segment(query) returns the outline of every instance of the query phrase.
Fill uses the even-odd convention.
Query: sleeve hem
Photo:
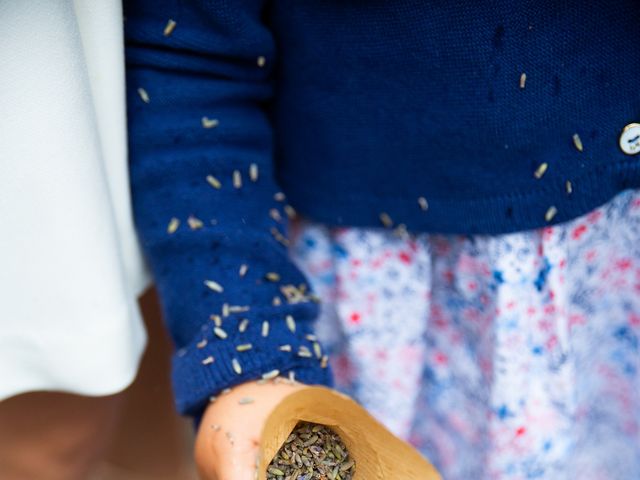
[[[203,326],[202,334],[174,355],[172,369],[173,384],[178,412],[183,414],[197,416],[206,405],[210,398],[225,389],[250,381],[260,379],[264,373],[278,369],[284,377],[293,371],[297,380],[303,383],[332,386],[331,373],[324,362],[320,346],[312,338],[310,317],[314,319],[316,308],[294,308],[289,308],[277,314],[270,308],[252,314],[249,327],[245,333],[239,333],[236,325],[242,320],[232,317],[226,318],[224,327],[229,337],[222,339],[216,336],[213,331],[214,324]],[[293,334],[284,318],[295,310],[300,316]],[[262,337],[261,323],[268,320],[270,326],[268,337]],[[240,345],[252,345],[248,350],[238,351]]]

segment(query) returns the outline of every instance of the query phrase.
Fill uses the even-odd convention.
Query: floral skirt
[[[520,233],[492,236],[419,235],[402,238],[384,229],[336,228],[305,222],[294,227],[292,255],[323,302],[316,330],[331,355],[337,387],[354,397],[396,434],[412,443],[437,466],[445,480],[496,479],[640,479],[640,191],[626,191],[587,215],[562,225]]]

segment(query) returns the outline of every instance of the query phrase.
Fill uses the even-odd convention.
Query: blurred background
[[[173,404],[169,376],[171,344],[163,326],[156,294],[151,288],[140,299],[141,306],[149,338],[147,347],[136,379],[122,396],[121,410],[113,423],[114,431],[109,431],[110,425],[104,425],[107,445],[107,454],[89,480],[190,480],[198,478],[192,460],[193,429],[190,421],[177,415]],[[89,403],[84,397],[74,396],[73,402],[69,402],[69,395],[36,392],[16,396],[0,403],[0,425],[16,425],[20,428],[38,432],[38,426],[60,408],[96,408],[95,402]],[[11,421],[25,405],[38,406],[29,410],[33,413],[30,418],[21,418],[19,422]]]
[[[107,456],[104,462],[91,480],[143,480],[196,479],[197,475],[192,460],[193,429],[190,421],[177,415],[173,403],[169,375],[171,346],[166,330],[163,326],[157,296],[154,289],[150,289],[142,296],[140,301],[149,337],[149,341],[137,378],[125,393],[124,405],[122,413],[117,423],[115,434]]]

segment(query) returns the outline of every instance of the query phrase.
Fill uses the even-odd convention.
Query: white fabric
[[[134,232],[127,178],[122,20],[121,3],[116,0],[37,0],[30,1],[0,0],[0,235],[0,400],[26,391],[53,390],[92,395],[112,394],[125,388],[135,376],[146,338],[136,299],[149,282]]]

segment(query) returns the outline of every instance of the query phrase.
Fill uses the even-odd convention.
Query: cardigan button
[[[621,149],[625,154],[630,155],[635,155],[640,153],[640,123],[630,123],[624,127],[620,136],[619,140],[619,144]]]

